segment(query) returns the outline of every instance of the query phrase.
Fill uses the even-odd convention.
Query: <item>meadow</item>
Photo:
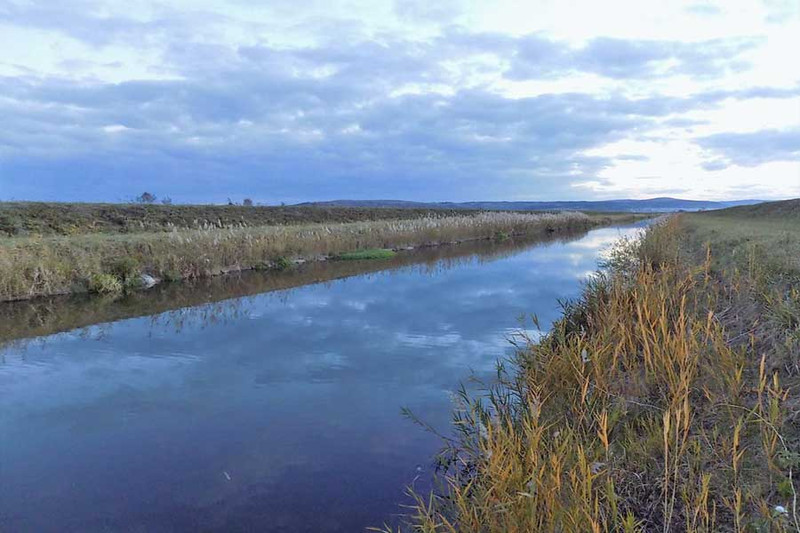
[[[574,231],[635,218],[631,215],[595,214],[591,216],[576,212],[554,213],[525,213],[481,212],[472,214],[415,216],[406,212],[404,219],[372,220],[315,224],[285,224],[264,226],[209,224],[197,229],[171,227],[171,231],[118,232],[94,233],[81,231],[71,236],[51,235],[0,238],[0,301],[79,292],[116,293],[141,287],[143,274],[159,280],[195,279],[244,270],[282,270],[297,262],[327,259],[345,254],[343,258],[387,258],[392,250],[484,239],[504,239],[514,235],[541,234]]]
[[[437,490],[430,494],[416,493],[407,531],[439,532],[626,531],[744,532],[800,531],[798,500],[800,460],[800,290],[796,251],[800,249],[800,200],[716,212],[678,215],[650,228],[641,240],[622,243],[610,253],[605,268],[587,283],[581,299],[564,304],[563,316],[545,337],[521,344],[513,360],[498,363],[497,380],[484,395],[461,393],[455,406],[453,436],[445,435]]]

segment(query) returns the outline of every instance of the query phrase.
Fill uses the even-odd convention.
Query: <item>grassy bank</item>
[[[798,473],[800,463],[800,295],[795,256],[783,252],[800,247],[800,221],[785,212],[797,202],[760,207],[760,213],[732,210],[709,214],[680,215],[650,230],[641,242],[621,244],[610,256],[608,269],[591,280],[579,300],[565,306],[564,314],[547,336],[520,349],[514,360],[499,369],[499,382],[481,399],[463,393],[455,412],[455,433],[442,455],[441,489],[431,496],[419,495],[408,530],[429,532],[630,531],[798,531]]]
[[[39,298],[32,300],[3,303],[0,307],[0,348],[15,341],[23,345],[30,339],[134,317],[163,315],[153,319],[161,323],[168,321],[176,330],[188,323],[225,320],[226,316],[237,316],[248,303],[251,296],[344,278],[417,267],[422,272],[434,273],[474,261],[489,262],[506,257],[528,247],[539,244],[570,241],[587,235],[582,231],[566,233],[554,233],[503,240],[480,240],[456,245],[420,248],[378,261],[370,260],[356,260],[321,262],[309,262],[278,272],[266,274],[252,271],[231,275],[189,280],[179,283],[163,283],[148,290],[101,296],[76,294]]]
[[[595,215],[591,217],[580,213],[533,214],[487,212],[471,215],[327,224],[266,226],[262,227],[214,228],[127,234],[81,234],[69,237],[19,237],[0,239],[0,300],[26,299],[37,296],[81,292],[111,293],[137,286],[143,273],[158,279],[172,280],[201,278],[239,270],[284,268],[297,259],[313,260],[368,249],[392,249],[431,245],[477,239],[491,239],[499,235],[517,235],[580,230],[631,218]]]

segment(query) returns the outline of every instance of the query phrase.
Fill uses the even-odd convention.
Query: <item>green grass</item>
[[[800,199],[733,208],[719,211],[687,214],[683,215],[685,229],[695,243],[710,244],[715,267],[725,270],[747,270],[757,267],[762,269],[766,275],[770,272],[788,275],[800,275]]]
[[[394,250],[388,249],[368,249],[338,254],[336,258],[340,260],[375,260],[388,259],[393,257],[397,254]]]
[[[563,316],[543,339],[521,347],[513,358],[499,364],[497,381],[478,394],[460,393],[453,415],[453,430],[439,459],[438,490],[431,494],[410,493],[417,499],[404,531],[497,533],[539,531],[585,532],[636,531],[741,532],[800,531],[798,504],[800,457],[800,335],[796,311],[800,309],[800,295],[791,259],[782,249],[796,245],[800,235],[776,234],[776,228],[793,228],[792,210],[781,204],[778,211],[762,205],[758,210],[679,215],[650,229],[641,241],[622,243],[609,260],[608,268],[588,282],[581,299],[565,304]],[[748,253],[753,241],[764,247],[763,255]]]

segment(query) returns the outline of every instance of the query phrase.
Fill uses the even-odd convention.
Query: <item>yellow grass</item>
[[[800,462],[796,430],[797,392],[785,383],[798,383],[794,369],[769,365],[765,348],[757,349],[756,339],[745,336],[736,340],[726,328],[729,310],[750,288],[742,279],[730,284],[711,268],[712,256],[689,254],[682,248],[680,219],[676,217],[650,230],[643,242],[623,243],[611,257],[609,269],[589,282],[581,299],[566,306],[563,317],[540,343],[529,343],[500,374],[487,397],[475,398],[463,392],[454,415],[456,435],[441,455],[447,467],[438,479],[442,487],[432,495],[418,495],[406,530],[425,532],[472,532],[749,531],[798,531],[797,472]]]
[[[585,229],[605,222],[602,217],[589,217],[581,213],[537,214],[487,212],[474,215],[330,224],[214,228],[151,233],[78,235],[70,237],[8,238],[0,239],[0,300],[23,299],[35,296],[85,291],[95,285],[105,287],[115,286],[110,279],[97,276],[114,275],[125,285],[144,272],[166,280],[204,277],[232,271],[269,266],[290,258],[314,258],[372,248],[398,248],[477,239],[488,239],[498,235],[530,234]]]

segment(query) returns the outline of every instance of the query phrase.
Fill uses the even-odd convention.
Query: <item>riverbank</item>
[[[569,304],[548,335],[521,348],[512,362],[505,365],[486,399],[463,393],[454,413],[455,435],[442,453],[441,493],[419,496],[411,523],[416,531],[440,532],[607,531],[799,531],[798,504],[800,457],[800,281],[796,252],[800,247],[800,200],[708,213],[678,215],[648,230],[642,241],[623,243],[610,254],[607,269],[589,282],[581,299]]]
[[[0,347],[15,341],[23,341],[115,321],[159,314],[174,318],[176,331],[185,323],[209,320],[217,321],[237,314],[245,298],[271,292],[280,291],[347,278],[418,267],[427,273],[454,268],[471,261],[492,262],[539,244],[565,243],[582,238],[587,232],[576,232],[511,238],[500,241],[492,240],[473,241],[456,245],[429,247],[400,252],[385,260],[355,260],[302,263],[278,272],[266,272],[249,271],[231,275],[189,280],[176,283],[162,283],[146,291],[130,291],[126,293],[100,296],[82,293],[38,298],[31,300],[7,302],[0,305]]]
[[[11,237],[0,239],[0,301],[21,300],[42,296],[85,292],[114,293],[150,286],[162,280],[196,279],[251,269],[284,269],[297,262],[325,260],[343,254],[368,249],[402,249],[482,239],[503,239],[510,236],[568,232],[636,219],[637,215],[594,214],[590,216],[581,213],[539,214],[486,212],[469,215],[442,216],[329,224],[217,227],[124,234],[109,233],[40,237]]]

